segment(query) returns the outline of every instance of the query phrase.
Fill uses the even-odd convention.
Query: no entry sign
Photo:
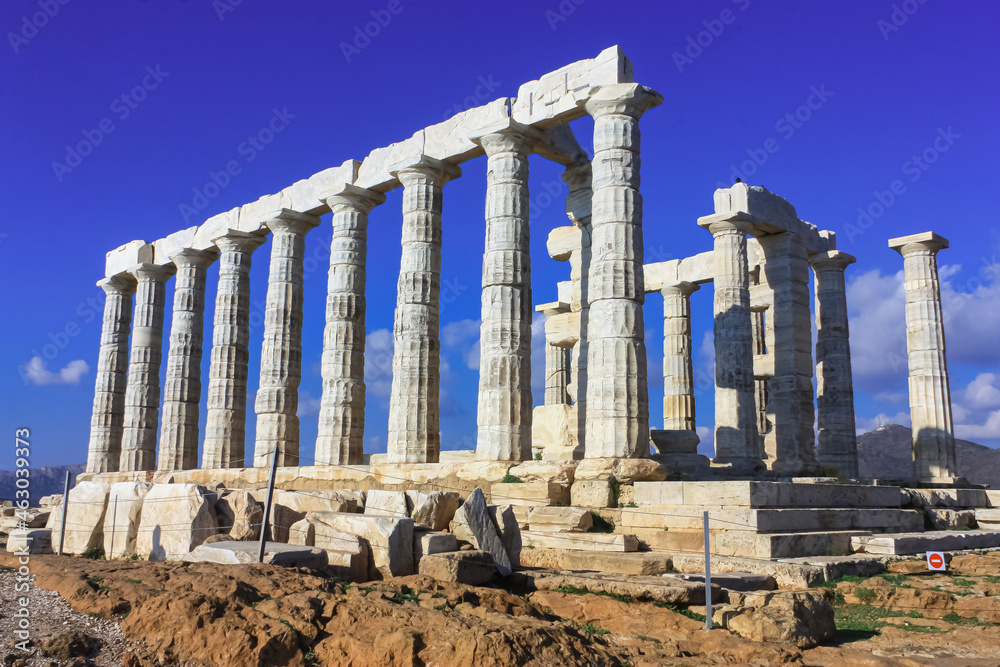
[[[928,569],[934,571],[942,571],[946,570],[946,566],[944,554],[943,552],[927,552],[927,557]]]

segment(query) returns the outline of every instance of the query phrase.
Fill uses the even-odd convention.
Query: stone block
[[[407,505],[407,493],[400,491],[376,490],[368,490],[364,511],[365,515],[381,515],[397,517],[409,517]]]
[[[832,592],[811,590],[772,593],[732,591],[729,596],[730,607],[718,610],[712,619],[736,634],[756,642],[792,642],[802,649],[811,648],[832,637],[836,630],[833,608],[830,599]]]
[[[369,580],[369,566],[370,560],[369,549],[358,536],[337,530],[321,518],[322,514],[308,513],[306,517],[292,525],[289,530],[289,544],[320,548],[327,552],[328,565],[336,574],[352,581],[360,582]]]
[[[667,469],[663,464],[651,459],[637,458],[603,457],[585,459],[580,462],[575,471],[575,480],[614,479],[623,484],[633,484],[637,482],[643,482],[660,481],[666,479]]]
[[[441,531],[423,531],[414,533],[414,560],[417,564],[419,572],[419,562],[422,557],[429,555],[458,551],[458,542],[456,536],[452,533]]]
[[[538,507],[529,512],[527,525],[532,530],[548,532],[586,532],[593,524],[593,518],[589,510],[578,507]]]
[[[519,478],[525,483],[543,481],[565,487],[571,485],[574,479],[574,473],[578,462],[572,461],[558,461],[543,460],[539,461],[524,461],[510,469],[509,473]]]
[[[635,575],[661,575],[672,568],[671,558],[665,554],[645,552],[618,552],[576,551],[561,549],[537,548],[523,550],[521,562],[524,567],[558,570],[593,571],[604,573],[615,573]]]
[[[476,549],[488,552],[492,557],[497,569],[503,577],[510,574],[512,570],[509,555],[504,547],[498,529],[490,516],[484,496],[481,489],[476,488],[469,496],[461,507],[455,512],[454,525],[462,527],[463,531],[472,538],[468,540]],[[456,535],[461,531],[456,530]]]
[[[211,535],[216,534],[218,530],[213,498],[206,496],[204,488],[194,484],[154,484],[143,500],[139,526],[136,539],[136,552],[142,557],[152,561],[179,560]]]
[[[419,564],[419,574],[429,576],[441,581],[459,583],[474,586],[480,586],[489,582],[496,577],[498,569],[489,553],[475,550],[469,551],[458,551],[434,554],[421,558]]]
[[[154,263],[154,249],[153,245],[137,239],[106,253],[106,262],[105,277],[110,278],[128,271],[138,264]]]
[[[616,552],[634,552],[638,550],[639,540],[633,535],[607,533],[551,532],[543,532],[532,529],[522,532],[521,537],[524,545],[535,548],[558,549],[581,551]]]
[[[499,506],[489,505],[488,509],[490,516],[500,535],[501,542],[509,557],[512,568],[518,568],[520,564],[520,556],[522,548],[522,534],[514,510],[514,506],[508,504]]]
[[[767,559],[843,555],[851,553],[851,538],[872,534],[864,531],[831,531],[780,533],[757,533],[749,531],[739,531],[721,530],[714,534],[714,551],[717,555]]]
[[[271,539],[278,542],[287,542],[289,527],[304,518],[308,512],[354,512],[357,505],[354,498],[347,497],[339,491],[312,490],[308,491],[294,491],[279,489],[274,491],[270,521]],[[266,489],[253,491],[254,498],[263,504],[266,500]]]
[[[928,508],[926,511],[927,520],[931,530],[967,529],[976,527],[976,510],[959,510],[943,508]]]
[[[490,488],[490,495],[494,503],[524,506],[545,506],[569,501],[568,487],[560,483],[538,480],[536,481],[524,481],[517,483],[493,483]]]
[[[599,508],[606,508],[617,507],[617,501],[614,486],[611,479],[576,479],[571,488],[571,504],[576,507]]]
[[[51,530],[47,529],[14,529],[8,534],[6,546],[6,550],[11,553],[48,554],[53,553],[52,545]]]
[[[189,553],[183,555],[180,559],[186,562],[202,562],[238,565],[258,562],[259,550],[259,543],[236,541],[224,541],[199,545]],[[327,565],[327,553],[320,549],[272,542],[267,542],[265,546],[264,563],[287,567],[303,567],[315,570],[323,570]]]
[[[103,526],[110,485],[104,482],[82,481],[70,490],[66,511],[66,524],[63,553],[68,554],[80,554],[93,547],[103,547]],[[57,551],[62,517],[62,510],[50,514],[46,527],[51,530],[55,540],[53,547]]]
[[[427,525],[432,531],[441,531],[447,529],[462,501],[460,495],[456,492],[425,492],[412,490],[406,492],[407,504],[409,515],[415,523]]]
[[[980,528],[996,529],[1000,528],[1000,509],[991,509],[981,508],[975,510],[975,518],[977,523]]]
[[[103,529],[104,535],[103,546],[107,559],[118,558],[136,553],[136,542],[142,510],[143,500],[154,484],[143,482],[122,482],[110,485],[108,504]]]
[[[355,536],[359,538],[370,554],[368,573],[369,578],[378,579],[394,576],[406,576],[414,573],[413,550],[413,522],[411,518],[332,512],[315,512],[316,519],[326,524],[334,531]]]
[[[263,505],[255,499],[250,492],[243,490],[220,490],[220,495],[217,500],[215,506],[220,532],[227,534],[232,541],[248,541],[259,540],[261,526],[263,518]]]
[[[1000,531],[992,530],[970,530],[968,531],[933,531],[908,533],[880,534],[852,538],[852,549],[856,552],[862,552],[875,555],[907,555],[920,554],[930,551],[950,551],[993,548],[1000,547]]]

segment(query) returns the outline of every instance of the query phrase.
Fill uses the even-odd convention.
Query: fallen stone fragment
[[[412,490],[406,492],[407,504],[409,515],[415,523],[426,524],[431,530],[438,531],[446,530],[461,502],[461,496],[456,492],[425,492]]]
[[[230,541],[200,545],[180,559],[187,562],[208,562],[222,564],[241,564],[258,562],[259,544],[241,541]],[[264,563],[287,567],[304,567],[312,569],[323,569],[327,564],[327,553],[321,549],[271,542],[265,545]]]
[[[533,530],[548,532],[586,532],[593,524],[593,517],[588,509],[579,507],[540,507],[532,510],[528,516],[528,526]]]
[[[512,505],[504,505],[498,506],[492,505],[487,507],[492,520],[500,535],[502,544],[508,555],[513,569],[520,567],[520,556],[522,549],[522,535]]]
[[[230,539],[237,541],[246,541],[259,540],[261,525],[263,517],[263,505],[255,499],[250,492],[243,490],[228,490],[222,492],[215,504],[220,530],[229,535]]]
[[[107,558],[117,558],[135,553],[137,532],[139,527],[143,501],[154,484],[145,482],[119,482],[111,485],[108,500],[108,504],[103,529],[104,533],[103,546]]]
[[[109,483],[86,481],[78,483],[69,493],[64,544],[64,554],[81,554],[93,547],[103,547],[103,526],[109,490]],[[62,514],[62,510],[51,513],[46,525],[56,537],[52,548],[57,550]]]
[[[475,586],[486,584],[496,576],[498,569],[489,553],[477,550],[470,550],[436,554],[425,556],[420,559],[419,574],[429,576],[442,581],[460,583]]]
[[[204,488],[194,484],[157,484],[145,495],[136,541],[136,551],[140,556],[155,561],[178,560],[218,531],[213,497],[206,495]]]
[[[758,592],[730,592],[730,607],[720,609],[712,616],[715,622],[747,639],[764,642],[791,642],[804,649],[811,648],[832,637],[836,630],[833,608],[830,602],[831,592],[813,590]]]
[[[469,496],[465,503],[456,511],[454,522],[457,526],[462,526],[466,529],[465,533],[472,538],[467,540],[477,549],[488,552],[492,557],[501,576],[508,576],[512,571],[510,558],[503,544],[498,530],[490,516],[482,490],[477,487]],[[456,534],[461,531],[455,530]]]

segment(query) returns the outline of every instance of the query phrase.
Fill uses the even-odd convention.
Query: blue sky
[[[6,213],[0,220],[0,278],[6,287],[0,310],[4,378],[0,386],[0,431],[32,428],[34,466],[85,461],[103,294],[94,284],[103,274],[105,252],[135,238],[151,241],[395,141],[468,107],[515,94],[520,84],[618,43],[635,64],[636,80],[664,94],[665,102],[642,119],[646,262],[688,256],[711,248],[711,238],[694,220],[712,211],[712,191],[739,176],[790,199],[802,218],[839,233],[840,248],[859,258],[848,274],[859,427],[907,419],[901,258],[885,244],[890,237],[934,229],[953,245],[941,257],[953,395],[959,436],[1000,446],[1000,259],[1000,207],[995,198],[1000,45],[995,38],[1000,9],[991,2],[849,1],[833,5],[755,0],[627,3],[579,0],[491,3],[385,1],[348,3],[242,0],[88,3],[81,0],[11,0],[0,6],[0,121],[6,132],[0,171]],[[463,164],[464,176],[444,189],[442,441],[446,450],[474,446],[485,157]],[[370,216],[368,285],[369,383],[366,447],[384,452],[401,202],[397,189]],[[302,402],[303,459],[311,459],[315,434],[329,230],[325,224],[308,235]],[[535,155],[531,160],[533,289],[535,304],[555,300],[555,281],[568,279],[568,265],[548,259],[544,244],[549,230],[565,223],[559,167]],[[652,423],[661,421],[661,299],[653,295],[646,307]],[[250,405],[257,382],[269,243],[254,254]],[[711,293],[706,288],[693,297],[696,361],[700,372],[710,372]],[[713,423],[710,386],[698,389],[699,425]],[[588,150],[592,125],[582,118],[573,128]],[[0,451],[0,469],[13,464],[13,443]],[[206,316],[210,332],[215,276],[211,275]],[[234,175],[219,176],[234,161]]]

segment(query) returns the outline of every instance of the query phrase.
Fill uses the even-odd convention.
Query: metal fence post
[[[64,491],[62,502],[62,516],[58,549],[58,555],[63,555],[64,541],[66,527],[68,500],[71,474],[68,469],[65,476]]]
[[[110,549],[108,554],[106,554],[106,558],[110,560],[113,556],[114,550],[114,543],[115,527],[117,519],[117,514],[118,496],[115,496],[114,503],[112,518],[111,534],[110,545]]]
[[[705,631],[711,630],[713,625],[712,618],[711,574],[710,553],[709,513],[710,512],[704,511],[703,515],[704,535],[705,565],[705,586],[706,612]]]
[[[269,527],[269,520],[272,504],[275,482],[277,463],[277,448],[272,453],[272,460],[269,479],[268,489],[261,528],[260,540],[258,558],[258,562],[262,563],[264,559],[267,534]]]

